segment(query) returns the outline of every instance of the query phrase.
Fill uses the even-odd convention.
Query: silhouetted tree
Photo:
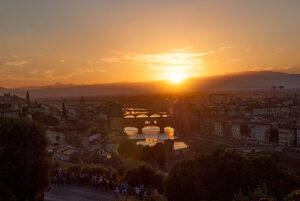
[[[54,126],[59,124],[59,120],[53,116],[49,114],[47,114],[40,112],[36,112],[32,114],[32,116],[33,120],[34,120],[43,125],[50,126]]]
[[[9,189],[4,183],[3,184],[1,180],[0,182],[0,200],[11,201],[15,201],[17,200],[15,195],[13,194],[12,189]]]
[[[128,170],[127,171],[124,176],[124,178],[128,183],[131,186],[136,186],[143,185],[146,187],[151,187],[156,188],[159,190],[161,190],[163,185],[163,175],[151,167],[145,164],[142,164]]]
[[[257,189],[264,186],[270,194],[280,200],[281,200],[290,192],[296,188],[299,184],[296,176],[290,173],[282,170],[268,157],[251,157],[253,158],[244,157],[237,153],[220,149],[211,154],[204,154],[192,160],[184,161],[175,165],[170,172],[168,177],[166,180],[166,194],[169,201],[185,201],[208,200],[231,201],[234,197],[234,195],[240,192],[248,197]]]
[[[299,189],[292,191],[289,195],[288,194],[284,200],[285,201],[299,201],[300,199],[300,187]]]
[[[158,143],[154,146],[152,147],[140,145],[135,145],[137,144],[133,141],[129,140],[126,140],[119,144],[118,151],[119,155],[124,158],[139,160],[152,162],[156,162],[156,163],[160,168],[164,168],[165,166],[165,157],[164,144],[160,143]]]
[[[5,200],[31,201],[36,200],[43,200],[43,193],[48,184],[48,157],[46,148],[47,146],[47,140],[41,126],[32,121],[24,119],[7,119],[5,120],[1,120],[0,125],[0,181],[1,195],[4,190],[6,196],[14,195],[12,197],[4,199]],[[2,188],[4,185],[5,189]]]
[[[239,193],[235,194],[234,195],[233,201],[261,201],[265,200],[270,201],[275,201],[274,197],[272,197],[272,196],[268,190],[265,184],[261,186],[257,186],[253,191],[249,191],[247,197],[241,190]]]

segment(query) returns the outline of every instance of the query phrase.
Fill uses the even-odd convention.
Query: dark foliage
[[[163,175],[151,167],[145,164],[144,164],[134,167],[127,170],[124,176],[124,180],[127,181],[130,186],[136,186],[143,185],[146,187],[151,187],[159,189],[157,190],[162,190],[163,182]]]
[[[152,162],[156,162],[159,166],[159,167],[164,168],[165,164],[165,155],[164,146],[162,143],[158,143],[154,146],[153,147],[138,145],[133,141],[129,140],[125,140],[119,145],[118,150],[119,155],[124,158],[139,160]]]
[[[34,120],[43,125],[50,126],[54,126],[59,124],[59,123],[58,119],[49,114],[47,114],[40,112],[36,112],[32,114],[32,116],[33,120]]]
[[[8,119],[0,121],[0,180],[1,196],[7,196],[4,198],[0,196],[0,200],[15,200],[22,201],[29,200],[29,201],[42,199],[44,191],[48,184],[48,157],[46,148],[47,146],[47,140],[41,127],[36,123],[32,121],[24,119]]]
[[[296,176],[288,172],[279,169],[275,163],[270,158],[259,156],[250,158],[244,157],[235,152],[227,151],[221,149],[211,154],[202,155],[192,160],[184,161],[175,165],[166,180],[166,193],[169,201],[191,201],[204,200],[208,201],[212,200],[227,201],[233,200],[233,195],[241,191],[247,196],[258,186],[266,185],[271,194],[279,200],[281,200],[290,192],[296,188],[299,183]]]
[[[300,199],[300,188],[296,190],[295,190],[288,195],[284,200],[285,201],[299,201]]]

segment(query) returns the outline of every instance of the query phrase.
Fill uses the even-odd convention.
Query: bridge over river
[[[125,109],[123,125],[124,129],[127,127],[134,127],[138,129],[138,133],[142,133],[143,128],[147,127],[148,126],[154,126],[159,128],[160,129],[160,133],[162,133],[166,127],[170,127],[174,128],[174,119],[169,113],[165,112],[156,112],[145,109],[135,109],[129,108],[131,109]]]

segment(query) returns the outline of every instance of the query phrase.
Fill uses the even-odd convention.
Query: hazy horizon
[[[101,83],[102,82],[96,83],[84,83],[82,84],[69,82],[71,83],[64,83],[58,82],[46,85],[38,85],[32,86],[28,85],[12,87],[8,87],[0,86],[0,88],[13,89],[29,89],[40,88],[55,87],[80,86],[87,86],[108,85],[129,84],[135,84],[152,83],[163,82],[167,84],[167,85],[180,87],[181,84],[187,83],[192,80],[197,80],[201,79],[205,80],[215,78],[221,78],[235,76],[245,75],[249,75],[254,73],[257,74],[264,73],[268,73],[272,74],[273,73],[278,74],[276,73],[290,75],[294,74],[296,75],[300,74],[300,73],[294,73],[275,71],[263,70],[261,71],[247,71],[233,72],[220,74],[210,75],[206,75],[195,77],[188,77],[184,79],[183,83],[176,84],[164,79],[152,80],[135,81],[127,80],[111,82],[107,82]]]

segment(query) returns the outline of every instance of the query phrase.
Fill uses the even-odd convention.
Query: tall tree
[[[48,157],[46,148],[48,141],[41,127],[35,122],[25,119],[6,119],[0,121],[0,186],[5,186],[6,200],[14,200],[14,198],[19,201],[24,201],[43,200],[43,193],[48,184]],[[12,194],[11,199],[6,198]]]

